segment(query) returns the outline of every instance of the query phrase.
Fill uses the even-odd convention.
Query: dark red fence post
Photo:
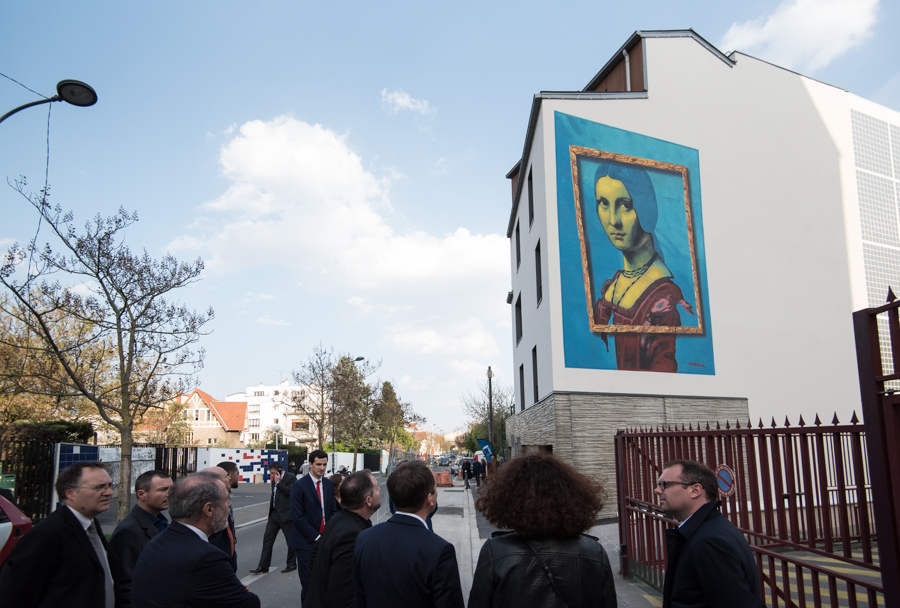
[[[900,606],[900,578],[892,574],[900,571],[900,537],[898,530],[900,503],[900,433],[900,399],[885,393],[884,381],[896,379],[897,369],[888,377],[883,373],[877,322],[877,313],[889,311],[892,358],[896,363],[900,348],[896,341],[897,309],[899,301],[877,309],[860,310],[853,314],[862,405],[871,482],[881,570],[888,575],[882,577],[885,606]]]

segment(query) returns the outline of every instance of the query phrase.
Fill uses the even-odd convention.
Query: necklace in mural
[[[644,265],[634,270],[624,270],[617,276],[613,287],[612,302],[617,305],[619,305],[626,295],[642,275],[644,275],[657,258],[657,254],[655,252],[650,260]],[[617,289],[620,276],[624,276],[628,279],[632,279],[632,281],[617,300],[615,296]]]

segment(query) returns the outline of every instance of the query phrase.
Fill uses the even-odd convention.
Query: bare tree
[[[487,439],[494,445],[496,437],[505,437],[505,430],[506,420],[511,416],[515,395],[512,385],[502,385],[498,383],[494,384],[490,396],[487,380],[479,383],[477,392],[469,392],[460,397],[463,410],[472,423],[483,424],[487,429],[492,402],[493,408],[493,437]]]
[[[318,346],[314,346],[312,354],[300,370],[291,372],[294,383],[304,388],[296,394],[289,396],[290,404],[294,410],[306,414],[317,429],[318,441],[318,448],[322,449],[325,443],[325,432],[331,421],[332,407],[331,401],[332,385],[336,363],[333,348],[326,349],[321,342]]]
[[[211,307],[202,314],[166,300],[169,293],[197,282],[204,265],[199,258],[190,264],[178,262],[170,253],[157,261],[144,250],[142,255],[133,254],[124,243],[124,231],[138,220],[137,214],[120,209],[114,216],[93,218],[79,233],[72,213],[49,205],[45,190],[40,197],[24,193],[25,180],[19,180],[14,187],[33,207],[57,244],[37,245],[38,234],[25,248],[15,243],[8,251],[0,269],[0,281],[12,298],[1,312],[12,316],[30,331],[33,341],[29,348],[36,361],[46,363],[26,370],[26,375],[14,379],[19,387],[32,393],[61,398],[82,396],[92,403],[101,419],[115,428],[121,435],[121,475],[118,496],[118,517],[120,521],[130,510],[132,432],[135,422],[148,410],[172,401],[193,382],[192,374],[201,369],[205,351],[191,348],[205,333],[203,327],[215,316]],[[74,334],[65,330],[74,324],[78,328]]]

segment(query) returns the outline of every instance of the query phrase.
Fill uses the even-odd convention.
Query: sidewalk
[[[474,571],[482,545],[496,528],[490,525],[475,508],[474,501],[477,496],[475,489],[467,491],[459,480],[454,479],[455,486],[451,488],[438,488],[438,512],[432,517],[435,532],[454,544],[460,569],[460,576],[463,594],[467,601],[471,587]],[[612,523],[592,528],[588,533],[599,538],[610,559],[613,568],[619,608],[658,608],[662,606],[662,595],[653,589],[637,581],[626,580],[620,575],[618,543],[618,524]]]

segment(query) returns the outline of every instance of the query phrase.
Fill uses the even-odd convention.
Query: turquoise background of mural
[[[569,147],[573,145],[682,165],[688,168],[695,247],[697,254],[701,304],[700,310],[704,316],[705,331],[703,335],[680,334],[675,342],[678,373],[715,374],[712,332],[707,290],[698,150],[564,114],[555,111],[555,119],[560,263],[565,363],[567,367],[595,369],[617,369],[613,334],[608,334],[609,352],[599,334],[590,331],[576,218]],[[658,250],[671,271],[687,302],[697,311],[693,277],[688,247],[688,238],[681,176],[672,172],[648,170],[657,196],[659,215],[654,235]],[[596,164],[595,160],[581,158],[579,166],[585,232],[595,291],[622,266],[622,254],[611,245],[598,220],[593,193],[593,180]],[[681,322],[685,327],[698,327],[699,319],[679,307]],[[592,302],[600,296],[595,292]]]

